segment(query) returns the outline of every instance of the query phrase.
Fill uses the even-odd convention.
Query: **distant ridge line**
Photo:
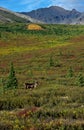
[[[34,18],[48,24],[84,24],[84,13],[82,13],[76,10],[77,9],[67,10],[62,7],[56,6],[51,6],[46,8],[41,8],[34,10],[33,10],[29,12],[21,12],[22,14],[30,16],[32,18]]]

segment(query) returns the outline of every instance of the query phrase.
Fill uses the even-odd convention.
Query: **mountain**
[[[78,24],[84,24],[84,14],[83,12],[80,16],[79,18],[78,16],[77,23]]]
[[[34,10],[30,12],[20,12],[23,14],[27,16],[27,15],[31,17],[32,18],[34,18],[41,21],[45,23],[52,24],[84,24],[84,14],[79,12],[80,11],[78,11],[74,9],[70,11],[71,10],[67,10],[61,7],[55,6],[50,6],[52,7],[37,9],[38,10]]]
[[[6,23],[7,22],[16,22],[31,23],[40,23],[55,24],[84,24],[84,13],[81,13],[74,9],[70,11],[71,10],[65,10],[64,8],[56,6],[52,6],[47,8],[42,8],[35,10],[34,10],[30,12],[22,12],[20,13],[19,11],[19,13],[11,11],[7,9],[0,7],[0,22]]]
[[[31,16],[26,16],[26,15],[14,12],[11,11],[4,8],[0,7],[0,22],[6,23],[7,22],[12,22],[10,23],[15,22],[25,22],[30,23],[30,22],[35,23],[39,23],[41,22],[35,19],[30,17]]]

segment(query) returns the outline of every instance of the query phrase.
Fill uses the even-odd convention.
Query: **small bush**
[[[77,84],[79,87],[83,87],[84,85],[84,78],[82,74],[80,72],[77,78]]]
[[[15,71],[13,65],[13,63],[11,63],[10,73],[8,79],[6,87],[9,88],[13,89],[11,88],[17,88],[18,84],[18,83],[17,79],[15,75]]]

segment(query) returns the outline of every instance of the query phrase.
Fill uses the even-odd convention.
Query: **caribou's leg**
[[[25,89],[27,89],[27,84],[25,82]]]

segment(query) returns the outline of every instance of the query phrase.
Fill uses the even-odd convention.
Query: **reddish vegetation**
[[[31,114],[29,113],[33,113],[37,111],[39,109],[36,107],[34,107],[30,109],[24,109],[18,112],[17,115],[19,118],[22,117],[27,117]]]
[[[3,47],[4,48],[8,46],[9,45],[4,42],[0,41],[0,48]]]
[[[37,129],[33,127],[31,128],[29,129],[31,130],[37,130]]]
[[[26,128],[23,130],[38,130],[36,128],[32,127],[30,128]]]
[[[77,43],[80,42],[84,42],[84,36],[79,36],[74,38],[70,41],[73,42]]]

